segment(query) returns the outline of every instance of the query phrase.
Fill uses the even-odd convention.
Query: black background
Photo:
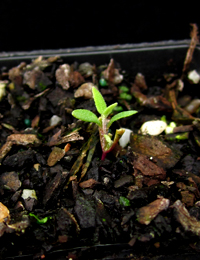
[[[25,51],[43,49],[54,49],[80,47],[88,46],[109,45],[131,43],[150,42],[170,40],[178,40],[189,39],[190,29],[190,23],[196,23],[200,28],[200,17],[198,4],[182,1],[160,1],[156,4],[151,1],[80,1],[65,1],[61,0],[51,1],[42,1],[32,0],[22,1],[0,0],[0,52],[19,51]]]

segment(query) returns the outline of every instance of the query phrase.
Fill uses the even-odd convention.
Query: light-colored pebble
[[[24,189],[22,195],[21,196],[24,200],[29,198],[33,198],[37,200],[37,198],[35,190],[29,189]]]
[[[160,134],[166,129],[167,125],[167,123],[161,120],[150,120],[152,121],[148,121],[144,123],[141,127],[139,131],[140,134],[145,135],[149,135],[156,136]]]
[[[57,125],[62,119],[56,115],[53,115],[50,120],[50,126]]]

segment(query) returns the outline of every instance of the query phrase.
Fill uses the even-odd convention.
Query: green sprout
[[[101,116],[99,118],[92,112],[88,110],[84,109],[78,109],[73,111],[72,114],[74,117],[83,121],[96,123],[98,126],[99,130],[100,140],[102,151],[102,155],[101,160],[104,160],[107,154],[108,153],[114,148],[125,131],[125,129],[119,128],[121,129],[117,129],[115,133],[114,140],[111,139],[112,137],[113,136],[109,133],[109,129],[113,122],[114,122],[122,118],[128,117],[138,112],[134,110],[132,110],[118,113],[111,118],[109,120],[108,117],[116,106],[119,104],[117,103],[112,104],[109,106],[107,106],[105,101],[103,97],[99,91],[94,87],[92,89],[95,105],[98,112]]]
[[[36,214],[30,213],[29,212],[29,216],[33,217],[37,220],[37,224],[44,224],[48,221],[48,217],[42,218],[44,219],[39,219],[38,216],[34,215]]]

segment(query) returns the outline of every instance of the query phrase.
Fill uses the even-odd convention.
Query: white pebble
[[[150,120],[152,121],[148,121],[144,123],[141,127],[139,131],[140,134],[145,135],[149,135],[156,136],[160,134],[166,129],[167,125],[167,123],[161,120]]]
[[[106,184],[106,186],[109,182],[110,181],[108,177],[105,177],[103,180],[104,184]]]
[[[195,84],[197,84],[200,80],[200,76],[196,70],[192,70],[194,71],[190,71],[188,74],[188,79],[190,80]]]
[[[50,126],[57,125],[62,119],[56,115],[53,115],[50,120]]]
[[[35,190],[28,189],[24,189],[22,195],[21,196],[24,200],[29,198],[33,198],[37,200],[37,198]]]

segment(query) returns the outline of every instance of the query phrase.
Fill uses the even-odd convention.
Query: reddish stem
[[[102,152],[101,161],[105,160],[107,153],[108,152]]]
[[[116,146],[117,142],[113,142],[113,143],[109,150],[105,151],[102,150],[102,155],[101,160],[104,160],[107,154],[107,153],[111,152],[114,148]]]

